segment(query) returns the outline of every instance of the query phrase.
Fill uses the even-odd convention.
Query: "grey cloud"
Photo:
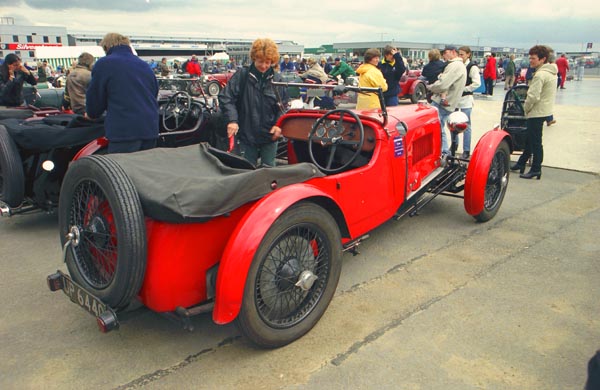
[[[24,0],[24,3],[33,8],[43,9],[58,10],[78,9],[124,11],[129,12],[143,12],[152,11],[164,7],[173,6],[173,2],[168,0],[114,0],[106,0],[102,1],[92,0],[72,0],[63,2],[52,0]],[[185,6],[194,3],[190,0],[180,0],[176,3],[178,7]],[[4,0],[0,0],[1,3],[10,3]],[[10,5],[14,5],[13,1]]]

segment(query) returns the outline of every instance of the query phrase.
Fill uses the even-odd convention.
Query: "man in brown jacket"
[[[64,100],[65,101],[64,108],[69,105],[76,114],[84,115],[86,110],[86,91],[91,79],[91,70],[94,62],[94,58],[90,53],[84,52],[78,57],[77,64],[74,69],[72,69],[67,77]]]

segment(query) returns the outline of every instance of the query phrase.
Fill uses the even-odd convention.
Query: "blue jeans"
[[[386,107],[397,106],[399,103],[398,96],[396,95],[392,96],[389,96],[385,98],[385,103]]]
[[[275,167],[275,160],[277,149],[278,142],[277,141],[266,144],[256,145],[252,145],[246,144],[240,141],[239,145],[240,149],[240,155],[257,167],[258,158],[260,157],[262,165],[266,166]]]
[[[467,116],[469,120],[468,119],[468,124],[467,128],[463,133],[463,152],[470,152],[471,138],[471,116],[472,108],[460,108],[460,111],[464,112]]]
[[[431,105],[437,108],[440,122],[441,130],[442,149],[442,153],[449,153],[448,141],[447,136],[445,132],[445,127],[447,119],[451,112],[447,110],[434,101],[432,101]]]

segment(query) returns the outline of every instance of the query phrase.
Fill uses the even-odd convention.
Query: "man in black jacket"
[[[384,59],[379,63],[378,67],[381,71],[387,83],[388,87],[387,91],[384,94],[385,104],[387,107],[392,106],[398,106],[398,95],[400,91],[399,82],[402,76],[406,71],[406,67],[399,51],[391,45],[386,45],[383,52]]]

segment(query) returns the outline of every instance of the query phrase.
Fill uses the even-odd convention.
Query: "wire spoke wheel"
[[[293,326],[304,319],[313,308],[322,296],[328,280],[330,271],[330,250],[323,234],[315,226],[297,226],[285,232],[272,246],[268,254],[264,259],[255,283],[255,303],[261,317],[266,323],[275,328],[283,328]],[[296,285],[304,272],[306,276],[309,272],[315,278],[310,288],[306,291],[301,287]]]
[[[59,225],[62,245],[71,240],[65,260],[73,280],[88,290],[114,309],[123,309],[128,305],[140,290],[144,278],[146,263],[146,235],[144,218],[138,195],[133,184],[120,165],[109,156],[98,155],[82,158],[72,163],[64,178],[59,201]]]
[[[263,238],[248,272],[242,305],[235,324],[247,338],[258,346],[271,348],[286,345],[308,332],[318,321],[325,311],[331,300],[336,288],[341,270],[341,241],[339,229],[336,222],[328,212],[315,204],[306,202],[294,205],[284,212],[273,224]]]
[[[91,181],[84,181],[79,184],[74,193],[69,224],[80,229],[82,239],[79,245],[73,248],[75,262],[81,274],[92,287],[99,289],[106,288],[114,278],[117,260],[117,233],[111,208],[104,194],[97,184]]]

